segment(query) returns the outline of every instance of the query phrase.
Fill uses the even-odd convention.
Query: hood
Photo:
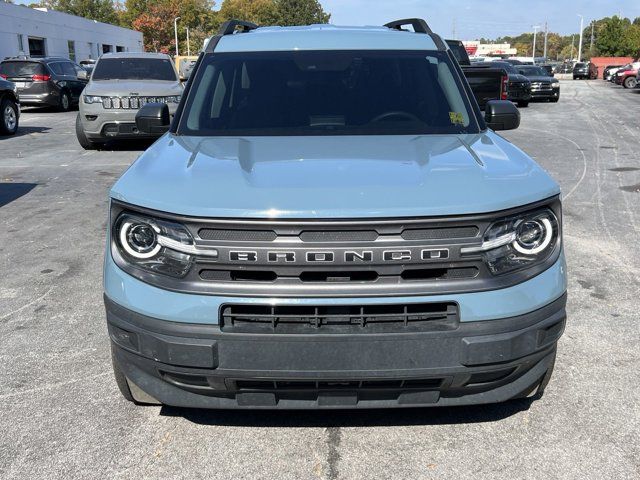
[[[521,83],[530,83],[530,79],[527,77],[523,75],[519,74],[508,74],[508,78],[510,82]]]
[[[557,83],[559,82],[556,78],[548,76],[528,76],[527,78],[532,82],[544,82]]]
[[[173,81],[160,81],[156,80],[152,81],[146,80],[142,81],[126,80],[101,80],[95,81],[91,80],[87,85],[84,92],[85,95],[106,96],[129,96],[133,94],[137,94],[141,96],[162,96],[181,95],[183,90],[181,83],[177,80]]]
[[[431,216],[490,212],[527,204],[559,194],[559,187],[536,163],[520,150],[493,132],[475,135],[278,137],[182,137],[166,134],[144,153],[123,175],[111,189],[112,198],[128,203],[162,211],[192,216],[238,218],[339,218]]]

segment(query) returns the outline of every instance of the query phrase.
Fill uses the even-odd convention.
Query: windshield
[[[20,61],[16,62],[7,61],[0,64],[0,73],[5,77],[31,77],[34,75],[41,75],[45,74],[44,67],[41,63]]]
[[[177,81],[176,75],[170,60],[161,58],[133,58],[104,58],[99,60],[94,69],[92,76],[92,80],[108,80],[112,79],[125,80],[150,80]]]
[[[524,75],[528,77],[543,76],[548,76],[548,72],[544,69],[540,67],[528,66],[521,66],[523,67],[519,67],[519,72]]]
[[[587,64],[583,63],[576,63],[574,68],[582,68],[586,67]]]
[[[205,58],[193,83],[178,130],[178,134],[191,135],[335,135],[459,133],[475,133],[479,131],[460,82],[446,52],[305,51],[307,52],[252,52],[215,54]]]

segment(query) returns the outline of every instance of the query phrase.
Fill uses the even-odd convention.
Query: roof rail
[[[412,26],[415,33],[428,34],[432,34],[433,32],[425,20],[417,18],[411,18],[409,19],[405,19],[393,21],[384,25],[386,27],[391,29],[402,30],[404,26]]]
[[[250,22],[232,19],[224,23],[223,23],[219,30],[218,35],[223,36],[228,35],[235,33],[236,29],[241,26],[240,32],[245,33],[258,28],[258,25]]]

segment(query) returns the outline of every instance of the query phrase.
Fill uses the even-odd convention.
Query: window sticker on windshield
[[[464,125],[464,117],[462,113],[458,112],[449,112],[449,115],[451,123],[455,125]]]

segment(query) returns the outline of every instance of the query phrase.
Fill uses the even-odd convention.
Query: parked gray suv
[[[68,111],[79,101],[80,95],[87,82],[87,71],[68,59],[60,57],[46,57],[38,58],[21,56],[6,59],[0,63],[0,78],[7,80],[14,83],[20,96],[22,105],[29,106],[54,107],[61,111]]]
[[[116,53],[102,55],[95,66],[88,84],[83,92],[76,121],[76,135],[81,146],[86,149],[94,149],[112,139],[126,139],[157,136],[152,134],[143,134],[136,128],[135,117],[138,110],[148,103],[166,103],[169,107],[169,112],[171,116],[175,113],[182,94],[183,88],[169,55],[149,53]]]

